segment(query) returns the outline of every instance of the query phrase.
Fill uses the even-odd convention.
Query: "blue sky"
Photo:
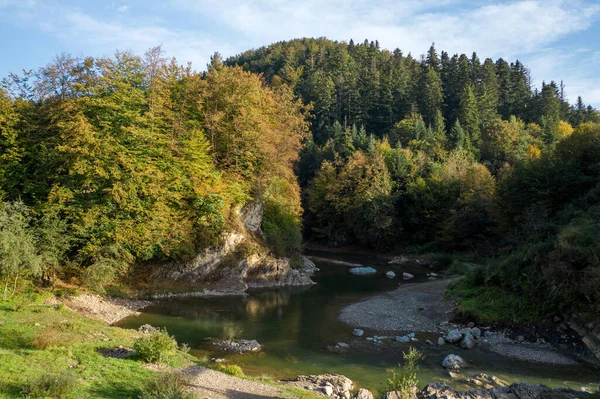
[[[564,80],[568,98],[574,102],[577,95],[582,95],[585,103],[600,107],[600,0],[507,0],[503,1],[441,0],[277,0],[160,0],[104,0],[0,0],[0,77],[24,69],[33,69],[45,65],[58,53],[99,56],[112,54],[116,49],[129,50],[142,54],[146,49],[161,44],[168,55],[176,56],[181,63],[191,61],[196,69],[203,70],[211,54],[217,51],[227,56],[276,41],[308,36],[360,41],[378,39],[382,47],[392,49],[397,47],[416,56],[423,54],[434,41],[437,49],[455,53],[476,51],[481,59],[502,57],[508,60],[520,59],[531,69],[534,85],[540,85],[543,80]]]

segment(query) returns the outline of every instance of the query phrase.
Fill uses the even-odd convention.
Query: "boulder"
[[[217,341],[212,344],[219,347],[223,350],[238,353],[249,352],[253,352],[260,351],[262,347],[256,340],[226,340],[222,341]]]
[[[349,270],[351,274],[360,275],[371,274],[376,273],[376,269],[375,269],[371,267],[354,267]]]
[[[316,392],[335,398],[351,398],[350,392],[354,387],[353,381],[344,376],[336,374],[324,374],[322,375],[299,376],[294,380],[285,384],[288,385],[303,389],[307,389]]]
[[[372,393],[368,390],[362,388],[358,390],[353,397],[353,399],[374,399],[374,397]]]
[[[449,370],[457,370],[466,365],[466,363],[460,356],[453,354],[449,354],[443,359],[442,366],[443,367]]]
[[[464,335],[464,337],[460,343],[460,346],[463,348],[468,349],[472,349],[475,345],[476,343],[474,338],[472,334],[470,333],[468,333]]]
[[[389,278],[394,278],[396,276],[395,272],[391,271],[387,271],[389,272],[386,272],[386,276]]]
[[[414,278],[414,276],[412,274],[404,272],[403,274],[403,278],[404,280],[408,280]]]
[[[443,337],[439,337],[437,341],[437,344],[440,345],[440,346],[445,344],[446,342],[444,338]]]
[[[475,339],[480,339],[482,334],[481,329],[477,328],[479,327],[475,327],[471,329],[471,333]]]
[[[364,332],[363,330],[359,329],[355,329],[352,331],[352,335],[359,337],[363,336]]]
[[[319,271],[319,268],[317,268],[314,262],[309,259],[305,256],[301,256],[301,266],[297,269],[299,272],[308,276],[312,276],[316,271]]]
[[[454,330],[449,331],[445,339],[448,342],[452,343],[456,343],[462,340],[463,336],[463,335],[458,329],[454,329]]]
[[[145,325],[141,325],[138,329],[139,332],[146,333],[152,333],[160,331],[160,328],[158,328],[154,327],[149,324],[143,324]]]

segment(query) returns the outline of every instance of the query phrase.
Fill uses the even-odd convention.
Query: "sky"
[[[567,97],[573,103],[580,94],[585,103],[600,108],[600,0],[378,0],[159,0],[0,0],[0,77],[26,69],[36,69],[47,64],[58,54],[93,56],[111,55],[116,50],[130,50],[141,55],[149,48],[161,45],[167,55],[176,57],[181,64],[190,61],[196,70],[204,70],[211,55],[217,50],[225,57],[278,41],[302,37],[327,37],[331,39],[349,41],[379,40],[380,46],[391,50],[398,48],[417,57],[425,53],[433,42],[438,51],[444,50],[452,54],[477,52],[480,59],[501,57],[509,61],[520,59],[531,71],[534,85],[539,87],[543,81],[564,81]]]

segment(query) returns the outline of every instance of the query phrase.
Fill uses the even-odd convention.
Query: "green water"
[[[313,278],[318,284],[313,287],[251,291],[247,297],[185,298],[161,300],[145,310],[141,315],[125,319],[120,323],[122,327],[135,328],[145,323],[165,328],[181,342],[188,343],[194,356],[221,357],[241,366],[246,374],[254,376],[268,375],[278,379],[287,379],[303,374],[339,373],[347,376],[363,387],[379,389],[387,378],[386,370],[397,365],[402,360],[402,351],[408,350],[409,344],[392,344],[376,347],[364,338],[375,333],[366,329],[362,339],[351,336],[352,328],[338,321],[336,315],[344,305],[356,302],[368,296],[395,289],[402,279],[387,279],[385,272],[391,270],[400,275],[405,271],[415,275],[413,282],[426,282],[428,270],[418,266],[412,267],[387,265],[386,261],[373,257],[350,255],[313,253],[318,256],[339,259],[373,266],[378,270],[375,275],[356,276],[348,272],[349,267],[318,262],[321,271]],[[411,344],[426,354],[419,377],[422,384],[440,381],[452,383],[440,365],[444,357],[450,353],[459,354],[472,366],[463,372],[468,375],[483,372],[495,375],[506,380],[545,384],[553,387],[566,386],[577,389],[584,386],[595,388],[600,381],[600,370],[588,366],[559,368],[522,363],[476,349],[465,351],[455,346],[431,347],[422,343],[428,338],[435,342],[436,336],[418,334],[421,343]],[[255,339],[263,345],[263,352],[247,354],[230,354],[218,351],[209,342],[209,338]],[[352,349],[344,354],[330,353],[326,347],[340,341],[348,343]]]

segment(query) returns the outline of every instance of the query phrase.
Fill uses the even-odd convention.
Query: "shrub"
[[[155,332],[143,336],[135,341],[133,348],[134,350],[143,361],[150,363],[155,363],[153,362],[161,363],[167,360],[168,355],[175,351],[178,348],[176,340],[171,336],[170,336],[166,330]]]
[[[404,365],[399,365],[398,368],[390,371],[392,375],[388,380],[386,392],[393,391],[401,392],[401,397],[406,398],[412,397],[414,389],[418,383],[417,375],[419,371],[419,368],[417,364],[419,360],[423,359],[423,354],[414,348],[410,347],[408,354],[403,352],[403,356],[405,363]]]
[[[244,373],[240,366],[234,365],[225,365],[219,364],[214,367],[215,370],[231,375],[235,377],[244,377]]]
[[[61,398],[66,397],[75,390],[78,383],[77,378],[71,374],[64,373],[62,374],[45,374],[31,382],[23,389],[24,396],[35,398],[44,398],[48,397],[55,398]]]
[[[55,348],[69,345],[72,341],[67,335],[62,333],[60,330],[53,327],[49,327],[40,332],[33,340],[32,345],[34,348],[42,350],[53,347]]]
[[[138,397],[141,399],[192,399],[194,396],[184,390],[186,382],[182,376],[172,373],[174,374],[167,374],[158,376],[147,383],[142,389],[141,395]]]

